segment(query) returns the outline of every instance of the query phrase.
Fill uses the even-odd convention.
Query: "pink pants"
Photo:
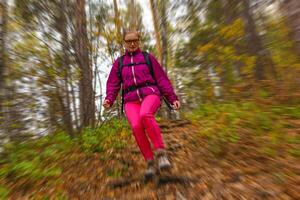
[[[154,117],[155,113],[160,106],[160,97],[156,95],[147,95],[142,101],[128,102],[125,105],[125,111],[127,119],[130,125],[136,141],[145,160],[153,160],[154,156],[148,139],[149,136],[155,150],[164,149],[165,145],[164,146],[163,140],[160,129]],[[146,134],[145,129],[147,130],[148,138]]]

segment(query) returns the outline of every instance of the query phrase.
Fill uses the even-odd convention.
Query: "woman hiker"
[[[147,164],[147,168],[145,172],[145,178],[150,178],[154,176],[156,172],[154,157],[148,137],[149,137],[155,151],[155,155],[157,159],[158,167],[161,170],[170,168],[171,165],[166,154],[164,141],[163,140],[160,129],[156,121],[154,116],[161,104],[161,96],[163,95],[175,110],[180,109],[180,104],[171,83],[166,74],[154,56],[150,54],[141,51],[139,47],[140,43],[139,33],[136,31],[130,31],[125,33],[123,39],[125,43],[126,52],[123,56],[118,58],[114,62],[107,81],[106,92],[106,97],[103,103],[103,105],[106,109],[112,106],[118,94],[122,82],[122,96],[124,103],[125,114],[129,123],[138,146]],[[150,69],[149,62],[152,65]]]

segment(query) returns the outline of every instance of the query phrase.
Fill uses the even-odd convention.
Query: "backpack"
[[[123,84],[122,73],[123,66],[130,66],[142,64],[146,64],[147,65],[151,75],[155,82],[154,84],[148,83],[144,84],[146,85],[136,86],[131,86],[127,88],[127,90],[122,89],[121,96],[122,107],[121,108],[121,112],[123,115],[124,100],[124,96],[126,92],[132,91],[141,87],[147,86],[150,85],[157,85],[157,81],[153,71],[153,68],[152,63],[149,57],[149,53],[144,51],[142,53],[144,57],[144,62],[131,63],[126,65],[123,65],[123,63],[124,55],[118,58],[118,76],[121,81],[122,85]],[[162,96],[164,101],[169,109],[172,110],[173,108],[163,95]],[[157,86],[161,94],[163,94],[158,86]]]

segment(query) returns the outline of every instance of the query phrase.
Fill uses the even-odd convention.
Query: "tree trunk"
[[[156,47],[158,55],[158,59],[161,64],[162,62],[162,54],[161,39],[160,35],[158,19],[157,12],[157,6],[155,1],[151,0],[149,0],[150,4],[151,11],[153,19],[154,31],[155,31],[156,43]]]
[[[267,78],[267,73],[265,72],[269,72],[271,76],[277,80],[277,73],[270,54],[266,48],[264,48],[262,41],[260,36],[258,35],[256,26],[251,9],[249,4],[250,0],[244,0],[242,1],[243,7],[243,11],[245,22],[245,32],[248,33],[248,43],[249,53],[252,55],[256,56],[256,61],[254,70],[254,74],[257,80],[263,80]]]
[[[5,82],[6,78],[5,74],[7,66],[6,65],[6,61],[7,53],[6,44],[7,24],[7,4],[6,0],[4,0],[0,2],[0,11],[1,15],[0,28],[0,72],[0,120],[1,124],[4,124],[4,110],[5,92]],[[0,127],[0,129],[3,128],[5,127]]]
[[[70,76],[70,85],[71,89],[72,103],[73,110],[75,119],[75,125],[77,130],[79,131],[79,125],[80,127],[79,122],[77,109],[76,102],[76,97],[73,83],[72,76],[71,74]]]
[[[76,8],[75,16],[76,20],[75,34],[76,40],[75,48],[76,54],[76,60],[79,66],[80,70],[80,76],[81,74],[79,86],[80,96],[80,110],[81,128],[87,126],[94,126],[95,122],[95,95],[93,89],[92,81],[93,77],[92,69],[90,64],[89,55],[89,46],[87,34],[86,23],[85,0],[76,0],[77,3]]]
[[[137,22],[137,14],[135,0],[131,0],[129,6],[131,19],[130,17],[130,29],[133,30],[137,30],[138,25]]]
[[[261,41],[256,30],[256,26],[250,9],[249,0],[242,0],[243,6],[243,13],[245,21],[245,32],[247,33],[248,49],[250,54],[257,57],[254,70],[254,74],[257,80],[260,80],[265,79],[265,73],[263,63],[262,63],[260,54],[264,53],[263,52],[263,49]]]
[[[298,0],[283,0],[280,7],[283,9],[283,13],[287,20],[289,26],[291,30],[291,35],[295,42],[296,42],[296,46],[298,54],[299,56],[300,54],[300,1]]]
[[[70,95],[69,91],[70,61],[68,52],[69,46],[69,39],[67,31],[67,23],[66,10],[65,10],[67,5],[65,0],[61,0],[59,5],[60,5],[58,9],[60,11],[58,20],[60,20],[61,21],[57,22],[60,35],[61,33],[62,51],[63,55],[62,56],[62,60],[64,75],[63,74],[64,84],[64,101],[62,101],[63,105],[63,116],[65,129],[70,135],[74,135],[73,129],[71,111]]]
[[[161,63],[166,73],[168,73],[167,63],[168,61],[168,44],[167,29],[167,25],[166,8],[166,2],[168,1],[161,1],[161,30],[162,48],[162,61]]]
[[[114,22],[117,29],[117,39],[116,37],[117,42],[119,45],[120,50],[120,54],[123,55],[124,53],[123,45],[121,44],[123,44],[121,30],[121,21],[120,19],[118,7],[117,0],[113,0],[114,9],[114,13],[115,17],[114,18],[115,22]]]
[[[168,60],[168,45],[167,28],[167,22],[166,9],[166,5],[167,1],[160,1],[161,5],[161,31],[162,47],[162,51],[161,64],[165,71],[167,75],[168,73],[168,66],[167,68]],[[165,107],[164,109],[166,113],[166,117],[167,116],[170,118],[172,118],[172,114],[170,110],[169,109]]]
[[[121,32],[121,21],[120,19],[118,7],[117,0],[115,0],[113,1],[114,7],[114,13],[115,17],[114,22],[117,29],[117,36],[116,40],[119,46],[120,50],[120,55],[123,55],[124,53],[123,42],[123,38]],[[130,25],[131,29],[135,30],[137,28],[136,19],[136,11],[135,4],[134,0],[131,0],[131,3],[129,8],[131,12],[131,18]],[[121,111],[120,98],[118,95],[116,102],[117,107],[118,105],[118,117],[121,118],[122,116]]]
[[[50,100],[46,103],[48,104],[48,109],[49,121],[52,132],[53,131],[58,128],[62,128],[66,130],[66,122],[68,121],[67,116],[68,115],[65,115],[66,108],[64,107],[66,106],[63,100],[63,92],[61,92],[61,88],[63,88],[59,85],[60,81],[61,80],[57,80],[58,77],[52,77],[48,74],[46,74],[46,79],[49,81],[50,85],[54,85],[54,88],[46,92],[49,99]],[[51,67],[55,65],[53,57],[52,57],[50,48],[48,46],[47,51],[47,56]]]

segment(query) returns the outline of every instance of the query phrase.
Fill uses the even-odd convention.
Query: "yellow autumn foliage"
[[[224,39],[227,40],[235,40],[239,39],[244,36],[244,32],[243,23],[241,19],[240,18],[233,21],[234,22],[229,25],[222,26],[219,32],[219,36]]]

